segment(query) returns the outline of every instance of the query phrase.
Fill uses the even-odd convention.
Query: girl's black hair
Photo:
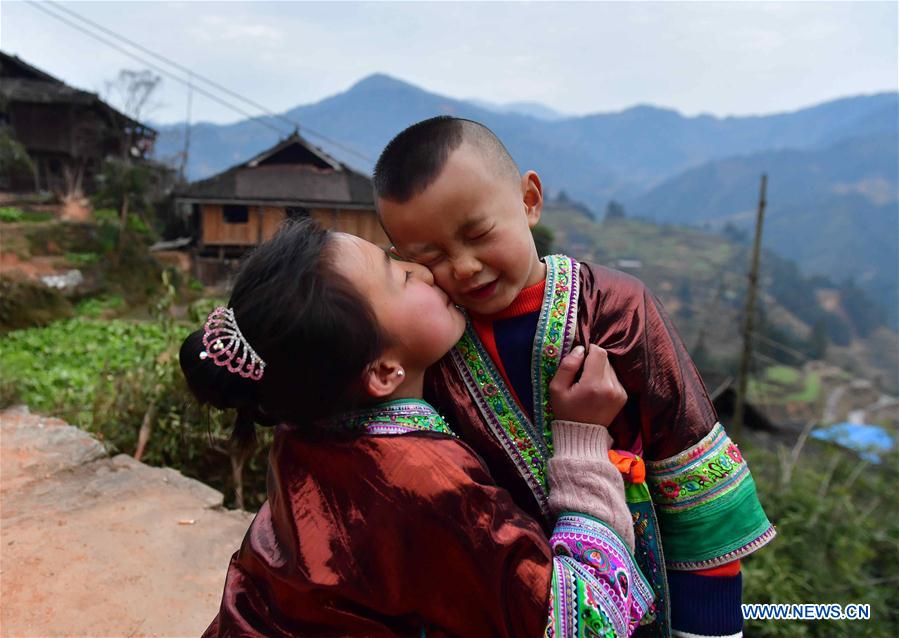
[[[211,358],[201,359],[203,329],[197,330],[187,337],[180,349],[180,364],[190,389],[200,403],[223,409],[234,408],[238,413],[233,438],[242,443],[253,440],[253,424],[272,425],[280,422],[311,423],[348,408],[361,396],[363,371],[381,353],[384,343],[378,323],[369,304],[333,266],[335,243],[329,239],[330,233],[309,218],[286,221],[274,238],[258,246],[243,264],[235,282],[229,303],[241,332],[266,365],[262,379],[253,382],[214,364]]]

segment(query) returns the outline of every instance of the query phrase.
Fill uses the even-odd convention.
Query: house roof
[[[193,200],[256,202],[278,202],[304,204],[337,204],[374,206],[371,179],[349,168],[306,140],[297,131],[277,144],[247,161],[209,178],[192,183],[178,193],[179,198]]]
[[[75,88],[25,62],[19,58],[0,51],[0,97],[6,102],[18,102],[44,104],[76,104],[95,107],[115,121],[142,131],[149,137],[156,137],[156,131],[118,111],[99,98],[97,94]]]
[[[11,78],[30,79],[59,84],[64,84],[62,81],[39,69],[27,63],[17,56],[6,54],[0,50],[0,76],[5,80]]]

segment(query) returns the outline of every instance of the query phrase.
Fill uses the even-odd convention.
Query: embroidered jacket
[[[403,636],[532,637],[628,636],[651,604],[652,592],[623,542],[608,526],[586,515],[566,514],[558,518],[548,543],[538,523],[516,506],[507,492],[496,485],[478,456],[452,434],[443,419],[424,401],[404,400],[347,415],[337,423],[347,436],[316,438],[298,427],[278,426],[270,458],[269,498],[258,513],[230,564],[220,610],[205,636]]]
[[[668,635],[665,569],[696,570],[721,565],[745,556],[774,538],[774,531],[761,508],[745,461],[721,427],[703,383],[684,346],[658,300],[636,278],[610,269],[578,262],[565,256],[547,257],[547,280],[531,356],[531,375],[534,401],[532,421],[520,407],[471,326],[454,350],[429,372],[424,395],[445,415],[461,437],[482,456],[499,484],[508,489],[519,506],[549,526],[545,470],[552,450],[545,426],[553,417],[548,400],[548,385],[562,356],[577,344],[596,343],[608,351],[610,360],[628,395],[627,404],[609,428],[617,448],[639,452],[647,461],[647,483],[629,487],[629,498],[635,523],[638,557],[659,598],[654,634]]]

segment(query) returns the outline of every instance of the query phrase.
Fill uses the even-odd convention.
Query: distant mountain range
[[[502,113],[511,113],[533,117],[538,120],[553,121],[564,119],[568,116],[537,102],[515,102],[504,104],[497,104],[482,100],[472,98],[465,101],[481,108],[495,112]]]
[[[746,195],[758,192],[760,173],[768,173],[767,209],[763,235],[767,247],[798,262],[806,273],[825,275],[836,283],[852,278],[887,311],[890,325],[896,326],[899,309],[897,282],[899,275],[899,216],[897,212],[897,171],[899,167],[899,137],[894,134],[878,134],[844,139],[823,148],[806,150],[771,150],[709,162],[671,178],[634,200],[628,209],[633,214],[664,222],[721,228],[728,223],[751,232],[756,214],[756,202]]]
[[[522,169],[538,170],[549,195],[563,192],[599,214],[612,197],[623,204],[628,213],[670,223],[721,226],[729,221],[744,229],[752,226],[760,173],[769,174],[769,215],[765,230],[765,244],[785,256],[796,259],[807,274],[822,274],[838,282],[851,276],[888,308],[899,306],[896,290],[899,277],[899,217],[897,201],[897,140],[899,136],[899,95],[893,92],[845,98],[789,113],[721,118],[708,115],[686,117],[673,110],[643,105],[617,112],[568,117],[536,104],[495,104],[440,96],[384,74],[373,74],[346,91],[313,104],[295,107],[283,115],[301,124],[301,132],[344,162],[369,172],[377,155],[395,133],[412,123],[437,114],[450,114],[482,121],[500,136]],[[229,125],[197,124],[191,128],[189,178],[205,177],[247,159],[277,141],[278,134],[256,121],[248,120]],[[182,150],[184,125],[160,125],[156,152],[159,159],[174,158]],[[261,118],[289,135],[289,125],[278,119]],[[340,144],[322,140],[313,133],[321,133]]]

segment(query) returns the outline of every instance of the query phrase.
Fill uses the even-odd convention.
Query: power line
[[[57,11],[61,11],[102,32],[196,79],[200,80],[208,85],[261,111],[270,118],[282,121],[297,129],[301,128],[305,132],[372,165],[374,161],[365,154],[320,132],[301,124],[297,121],[280,114],[275,113],[264,106],[165,56],[143,46],[126,37],[91,20],[52,0],[46,0],[44,4],[49,4]],[[89,31],[58,14],[49,11],[33,0],[25,0],[49,15],[88,35],[128,56],[189,87],[248,118],[258,121],[283,135],[283,131],[249,113],[195,85],[191,87],[189,82],[166,71],[135,54]]]
[[[292,127],[297,125],[296,122],[278,114],[272,112],[262,105],[212,80],[205,77],[169,58],[153,51],[116,32],[101,25],[75,12],[61,4],[52,0],[43,0],[47,4],[53,6],[56,10],[61,11],[94,28],[125,43],[134,48],[152,57],[204,82],[218,90],[255,108],[274,119],[280,119]]]
[[[85,23],[167,64],[206,83],[218,90],[256,108],[270,117],[283,121],[295,128],[302,128],[304,132],[317,137],[331,144],[372,164],[372,159],[360,152],[296,121],[281,114],[275,113],[258,103],[185,66],[163,55],[153,51],[126,37],[91,20],[52,0],[46,0],[47,3]]]
[[[33,0],[24,0],[29,4],[50,16],[95,39],[129,57],[186,86],[190,86],[188,81],[183,79],[112,42],[49,10],[40,3]],[[275,131],[280,135],[284,135],[284,131],[258,116],[253,115],[200,87],[194,86],[193,89],[220,104],[244,116]]]

